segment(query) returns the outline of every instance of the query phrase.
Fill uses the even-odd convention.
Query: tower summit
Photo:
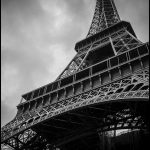
[[[138,40],[130,23],[125,21],[121,21],[113,0],[97,0],[95,11],[91,26],[86,38],[76,43],[75,48],[77,53],[68,65],[58,77],[55,81],[44,86],[29,92],[22,95],[22,101],[17,107],[18,111],[15,118],[2,128],[1,135],[1,141],[2,145],[6,144],[17,150],[31,150],[35,149],[40,150],[46,150],[44,149],[55,150],[58,148],[61,150],[98,150],[112,149],[117,143],[110,144],[110,141],[113,141],[116,131],[126,129],[134,131],[135,129],[149,134],[149,115],[148,115],[149,99],[149,43],[143,43],[139,40]],[[138,147],[142,146],[138,142]]]

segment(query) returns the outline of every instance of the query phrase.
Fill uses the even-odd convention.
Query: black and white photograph
[[[150,108],[149,97],[149,0],[1,0],[1,150],[145,150],[150,149],[150,119],[149,112]]]

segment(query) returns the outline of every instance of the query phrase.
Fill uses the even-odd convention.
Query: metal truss
[[[126,51],[134,48],[144,44],[140,41],[125,29],[123,29],[119,30],[119,31],[106,36],[101,39],[95,40],[94,42],[90,42],[90,44],[85,47],[81,49],[80,50],[69,64],[66,68],[60,75],[57,79],[58,80],[64,78],[73,74],[86,68],[90,66],[90,65],[88,62],[87,58],[92,51],[97,47],[101,48],[102,47],[105,45],[111,44],[112,48],[113,52],[114,50],[115,55],[117,55]]]
[[[91,50],[92,46],[92,45],[88,47],[87,53],[85,53],[81,55],[76,54],[76,55],[66,68],[63,72],[57,79],[63,78],[71,75],[78,71],[80,71],[80,70],[85,68],[86,66],[87,68],[87,63],[86,65],[85,61],[88,55],[90,50]]]
[[[101,46],[105,44],[105,42],[110,43],[108,42],[113,42],[111,43],[114,50],[115,54],[118,54],[125,51],[142,44],[139,40],[130,33],[127,31],[123,31],[126,32],[125,35],[118,35],[117,39],[116,37],[115,37],[117,32],[110,36],[110,37],[112,38],[107,37],[103,39],[100,39],[94,43],[91,43],[90,41],[90,45],[87,45],[84,49],[80,50],[80,51],[69,64],[63,72],[57,79],[63,78],[73,74],[74,73],[88,66],[89,66],[86,60],[86,57],[84,56],[88,56],[89,52],[96,46],[99,45]],[[94,35],[99,32],[121,21],[117,11],[113,0],[97,0],[94,16],[89,32],[87,36],[88,37]],[[86,52],[86,54],[78,55],[82,52]],[[113,38],[115,38],[116,39],[114,41]]]
[[[120,54],[122,52],[129,50],[142,44],[142,42],[141,42],[130,33],[127,31],[125,31],[123,35],[119,36],[115,39],[112,39],[114,49],[115,49],[116,54]]]
[[[29,149],[30,150],[34,149],[41,150],[47,150],[47,148],[52,148],[54,147],[49,144],[48,144],[47,140],[42,136],[38,134],[34,131],[32,129],[29,129],[25,130],[21,133],[14,136],[5,142],[2,146],[3,148],[8,147],[9,149],[9,147],[13,150],[13,149],[16,150],[25,150]],[[55,150],[54,148],[53,150]]]
[[[11,138],[4,143],[5,145],[9,145],[11,147],[16,150],[22,149],[22,147],[24,147],[30,140],[31,142],[31,139],[37,135],[36,132],[32,131],[34,130],[29,129],[27,130],[26,130],[22,133],[18,135],[16,135],[12,138]]]
[[[120,21],[120,18],[117,11],[113,0],[97,0],[96,7],[93,20],[87,37],[91,36],[115,24]],[[81,53],[81,51],[76,55],[66,68],[57,79],[63,78],[68,76],[88,66],[87,61],[86,63],[86,58],[91,50],[96,46],[100,44],[101,44],[101,47],[107,40],[107,43],[110,42],[109,37],[108,37],[104,39],[100,39],[94,43],[89,43],[91,44],[82,50],[82,52],[85,51],[86,51],[86,54],[79,55],[79,53]],[[125,41],[124,46],[126,43]],[[133,38],[136,40],[134,37]],[[117,44],[116,47],[118,46]],[[129,42],[128,40],[127,42]]]
[[[94,16],[92,21],[90,29],[88,33],[87,37],[91,36],[109,27],[115,24],[120,21],[120,17],[119,16],[113,0],[97,0]]]

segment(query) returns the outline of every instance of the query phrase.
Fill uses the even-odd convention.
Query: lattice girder
[[[113,55],[117,55],[126,51],[134,48],[144,44],[140,41],[125,28],[121,28],[123,29],[116,30],[116,32],[110,33],[104,37],[96,40],[97,41],[91,42],[89,42],[90,44],[84,48],[81,49],[74,58],[69,64],[66,68],[57,79],[58,80],[62,78],[64,78],[73,74],[86,68],[90,66],[92,64],[90,64],[88,59],[90,59],[90,54],[98,47],[100,52],[102,50],[100,49],[106,45],[111,44],[112,49],[110,50],[115,54]],[[100,59],[99,61],[101,61]],[[80,61],[77,61],[78,60]]]
[[[4,141],[5,144],[10,146],[14,149],[17,150],[22,149],[23,150],[23,147],[25,147],[29,141],[30,141],[37,136],[37,133],[31,129],[29,129],[25,130],[25,131],[14,136],[5,142]]]
[[[87,37],[89,37],[109,27],[119,22],[120,21],[120,17],[119,16],[113,0],[97,0],[96,7],[95,6],[95,11],[92,23],[91,22],[91,26],[88,34]]]

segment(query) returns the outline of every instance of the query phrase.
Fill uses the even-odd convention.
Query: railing
[[[139,58],[139,57],[144,55],[145,54],[149,54],[149,52],[148,43],[146,43],[141,46],[134,48],[133,49],[120,54],[120,55],[112,57],[113,58],[108,59],[96,64],[89,67],[81,71],[76,73],[76,74],[69,76],[66,78],[59,80],[48,85],[42,87],[26,94],[22,96],[29,101],[30,100],[34,100],[38,98],[42,97],[53,92],[54,91],[60,90],[75,83],[76,82],[78,82],[78,78],[77,78],[79,74],[86,72],[88,72],[86,77],[88,77],[95,74],[94,70],[95,68],[100,66],[100,65],[104,67],[104,69],[103,70],[99,70],[102,68],[98,68],[100,69],[96,72],[103,72],[105,70],[112,69],[114,67],[120,66],[125,63],[129,62],[135,59],[135,58]],[[62,85],[63,81],[67,79],[67,78],[71,78],[70,82],[65,82],[67,83]],[[85,76],[84,76],[79,79],[85,78]],[[22,105],[21,103],[20,105]],[[108,65],[109,64],[111,65]],[[40,94],[37,94],[38,93]]]

